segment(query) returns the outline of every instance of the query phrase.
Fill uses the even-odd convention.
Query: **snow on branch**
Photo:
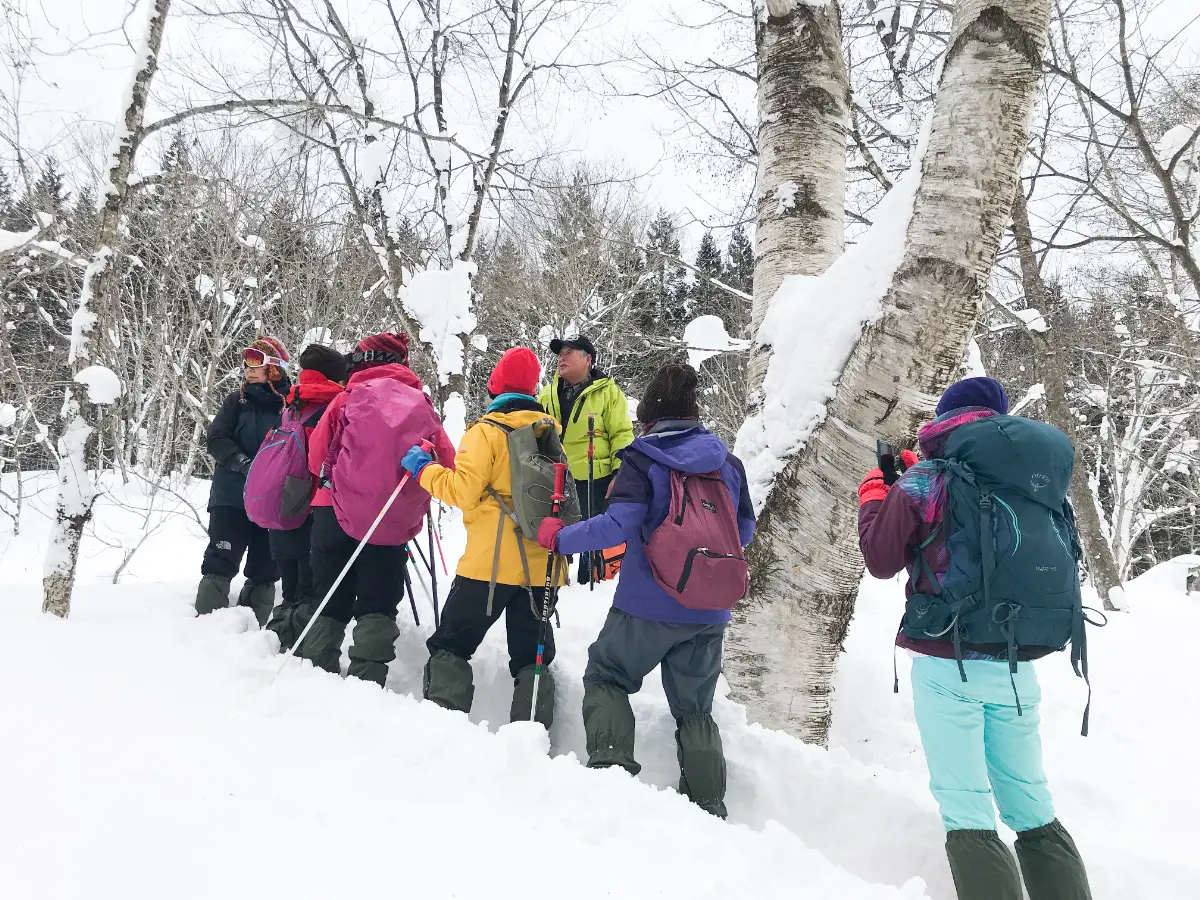
[[[420,325],[419,339],[431,346],[442,384],[447,384],[450,375],[461,375],[464,371],[464,345],[460,336],[474,331],[477,321],[472,309],[473,292],[471,282],[477,270],[475,263],[458,260],[450,269],[442,269],[435,264],[413,276],[404,291],[403,301],[405,309]]]
[[[715,315],[704,315],[693,319],[684,329],[683,338],[688,354],[689,365],[698,370],[704,361],[725,352],[738,352],[748,350],[751,341],[729,337],[722,317]]]

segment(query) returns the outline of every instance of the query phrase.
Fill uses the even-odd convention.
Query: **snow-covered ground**
[[[234,608],[197,621],[190,608],[204,531],[181,511],[166,517],[129,562],[117,586],[111,576],[141,532],[138,491],[119,487],[99,501],[100,534],[84,542],[74,615],[65,623],[37,612],[48,491],[35,496],[19,537],[0,524],[0,716],[4,737],[0,784],[0,896],[16,898],[303,898],[350,890],[372,896],[441,898],[592,897],[928,898],[953,900],[938,821],[913,723],[902,655],[900,697],[892,695],[892,642],[900,585],[867,580],[842,662],[832,748],[826,752],[749,724],[741,707],[722,698],[716,708],[730,764],[729,825],[708,817],[675,794],[674,727],[655,679],[634,700],[642,776],[582,768],[581,676],[587,646],[605,616],[612,588],[566,591],[560,607],[557,721],[548,741],[536,726],[505,724],[511,688],[499,625],[476,657],[476,708],[469,719],[416,700],[431,616],[426,601],[419,630],[407,609],[387,692],[294,663],[270,690],[265,686],[277,664],[272,637],[256,630],[250,615]],[[1200,691],[1185,652],[1167,637],[1200,629],[1200,598],[1183,597],[1183,567],[1157,569],[1129,588],[1132,611],[1092,637],[1094,699],[1091,738],[1077,736],[1085,693],[1062,655],[1042,662],[1047,766],[1063,820],[1076,835],[1092,873],[1096,900],[1198,900],[1200,779],[1195,776]],[[446,549],[451,565],[461,546],[461,532],[448,516]],[[202,511],[205,485],[194,485],[188,493]]]

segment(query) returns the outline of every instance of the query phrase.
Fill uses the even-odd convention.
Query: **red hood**
[[[347,385],[347,391],[356,385],[377,379],[384,378],[398,381],[418,390],[423,390],[422,382],[408,367],[398,363],[391,363],[373,366],[352,374]]]
[[[292,388],[287,397],[287,402],[292,405],[298,401],[308,403],[329,403],[343,390],[342,386],[330,380],[321,373],[315,370],[302,370],[299,374],[298,383]]]

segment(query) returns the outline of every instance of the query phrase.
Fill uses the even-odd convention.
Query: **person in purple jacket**
[[[628,696],[640,690],[644,678],[659,665],[669,707],[677,723],[676,741],[681,772],[679,791],[707,812],[725,818],[726,767],[719,730],[710,713],[722,664],[723,639],[730,612],[685,608],[657,584],[642,545],[666,518],[671,496],[670,471],[719,473],[736,506],[741,545],[749,544],[754,533],[755,517],[741,460],[699,422],[698,375],[691,366],[674,364],[663,367],[648,385],[636,412],[644,434],[619,453],[622,463],[613,483],[609,509],[604,514],[565,528],[559,519],[546,519],[537,536],[542,545],[565,555],[628,544],[611,611],[596,641],[591,645],[584,680],[583,712],[589,768],[620,766],[635,776],[641,768],[634,758],[635,722]]]
[[[895,644],[911,653],[914,711],[929,770],[931,791],[938,803],[947,834],[946,851],[959,900],[1022,900],[1022,875],[1030,900],[1091,900],[1085,867],[1072,837],[1057,819],[1043,766],[1040,736],[1040,689],[1031,662],[1052,648],[1020,648],[1019,667],[1011,675],[1003,644],[963,647],[965,676],[961,675],[950,636],[916,639],[899,630]],[[922,461],[910,450],[903,451],[903,476],[890,486],[878,468],[868,472],[860,486],[859,534],[862,554],[872,576],[885,579],[908,570],[907,596],[936,593],[951,564],[942,525],[947,493],[945,475],[932,461],[941,458],[952,434],[966,424],[1008,413],[1008,398],[1001,383],[991,378],[968,378],[950,385],[938,403],[936,418],[918,431]],[[996,830],[995,806],[1003,822],[1016,832],[1017,865]]]

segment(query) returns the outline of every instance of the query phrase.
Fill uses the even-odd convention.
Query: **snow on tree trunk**
[[[755,23],[759,79],[758,171],[755,190],[757,211],[754,286],[750,334],[756,334],[781,283],[789,275],[819,275],[843,253],[846,156],[849,98],[849,77],[841,46],[841,11],[837,0],[824,5],[809,5],[801,0],[767,0]],[[750,406],[758,405],[759,392],[770,358],[769,350],[754,349],[748,367]]]
[[[847,360],[831,402],[766,485],[759,485],[760,525],[754,546],[756,573],[749,601],[736,610],[724,666],[735,699],[747,704],[756,720],[822,745],[829,735],[836,660],[852,616],[862,569],[856,526],[856,488],[861,475],[874,465],[874,438],[911,439],[960,365],[971,336],[1011,206],[1026,143],[1049,19],[1049,0],[959,0],[902,257],[883,300],[881,318],[865,331]],[[794,322],[794,336],[772,326],[776,357],[795,338],[826,326],[812,319]],[[816,306],[817,317],[837,318],[838,309]],[[840,304],[851,298],[831,299],[818,280],[814,293]],[[768,443],[774,422],[763,423]],[[793,358],[778,361],[795,369]]]
[[[80,378],[87,370],[101,368],[83,364],[89,357],[89,336],[96,322],[109,320],[117,304],[118,273],[113,266],[114,249],[119,239],[119,222],[126,197],[134,160],[142,135],[145,109],[157,62],[171,0],[155,0],[148,10],[142,41],[136,52],[111,147],[104,203],[101,207],[96,237],[96,251],[87,268],[72,325],[70,360],[78,383],[66,388],[62,410],[64,429],[59,441],[58,483],[54,523],[45,560],[43,582],[43,611],[65,618],[69,615],[81,537],[91,514],[97,492],[87,469],[87,441],[93,429],[87,422],[83,391],[93,403],[113,402],[110,388],[96,393],[95,376]],[[112,380],[100,374],[100,381]]]

